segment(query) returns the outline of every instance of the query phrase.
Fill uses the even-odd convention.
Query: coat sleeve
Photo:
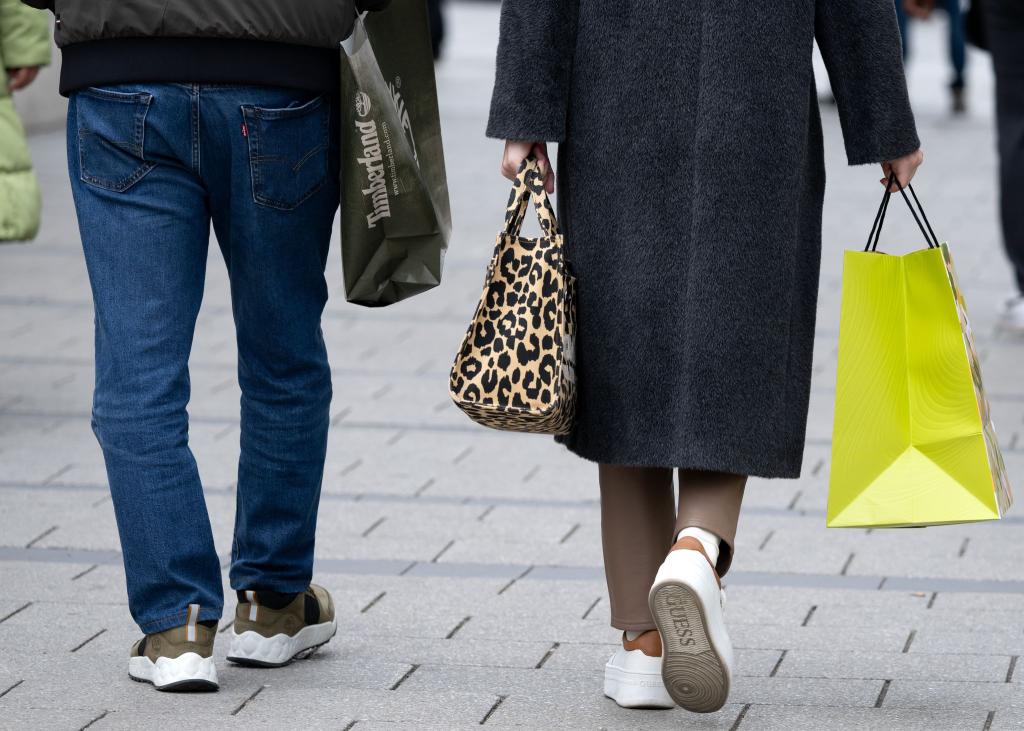
[[[902,48],[893,0],[816,0],[816,39],[826,65],[838,107],[848,160],[853,165],[887,161],[910,153],[921,147],[909,100],[901,52]]]
[[[575,35],[578,0],[503,0],[502,4],[495,81],[486,136],[501,139],[548,141],[563,141],[565,136],[568,99]]]
[[[50,62],[51,52],[50,27],[50,16],[40,10],[24,5],[18,0],[0,0],[0,54],[5,68],[17,68],[46,65]]]

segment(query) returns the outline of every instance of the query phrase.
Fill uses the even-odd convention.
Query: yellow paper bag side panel
[[[942,244],[941,251],[949,282],[951,287],[968,357],[987,449],[989,466],[991,471],[1001,516],[1009,509],[1013,501],[1013,495],[1007,471],[992,422],[991,411],[984,387],[980,362],[968,316],[966,303],[954,267],[951,253],[947,244]]]
[[[902,262],[900,258],[872,253],[847,251],[844,258],[844,266],[830,488],[828,508],[829,523],[849,505],[910,446],[910,417],[907,373]]]

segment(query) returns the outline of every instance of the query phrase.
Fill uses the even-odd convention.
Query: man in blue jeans
[[[223,606],[221,573],[196,463],[188,444],[189,356],[203,292],[211,222],[229,274],[241,387],[241,451],[230,581],[239,596],[228,659],[246,665],[281,666],[330,640],[337,629],[329,593],[311,582],[315,531],[329,423],[331,376],[319,321],[328,296],[324,271],[339,194],[338,45],[350,32],[357,9],[351,0],[265,0],[243,4],[233,0],[91,0],[24,0],[55,11],[55,36],[63,54],[61,93],[69,96],[67,132],[69,171],[95,306],[97,364],[92,424],[104,455],[122,545],[131,613],[145,635],[130,651],[129,676],[164,690],[208,690],[218,688],[212,648]],[[362,9],[380,9],[388,0],[358,0]]]

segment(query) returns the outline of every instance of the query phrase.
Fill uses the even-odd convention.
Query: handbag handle
[[[513,185],[506,212],[505,235],[519,237],[529,203],[532,198],[544,236],[558,236],[558,226],[556,216],[544,186],[544,177],[540,170],[539,163],[535,155],[530,154],[521,164]]]
[[[877,248],[889,202],[892,195],[892,187],[894,182],[906,202],[915,221],[923,233],[929,248],[939,248],[940,244],[917,196],[912,185],[908,185],[905,189],[896,177],[894,172],[891,171],[882,202],[877,213],[864,250],[866,252],[875,252]],[[913,198],[913,205],[906,193],[907,188]],[[915,211],[914,203],[918,207]]]

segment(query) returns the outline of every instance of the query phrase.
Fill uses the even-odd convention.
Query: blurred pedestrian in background
[[[431,37],[433,56],[435,60],[440,59],[445,33],[445,26],[443,8],[443,0],[427,0],[428,14],[431,32]]]
[[[800,475],[805,442],[819,277],[825,173],[822,131],[812,72],[812,41],[817,39],[836,95],[849,163],[878,163],[906,186],[923,160],[905,81],[893,0],[823,0],[795,3],[624,3],[611,0],[504,0],[488,136],[507,140],[501,172],[512,179],[529,153],[540,159],[549,192],[555,187],[545,143],[559,143],[559,205],[570,266],[576,277],[578,410],[573,432],[564,441],[575,454],[599,463],[604,552],[613,626],[623,631],[622,644],[605,667],[605,693],[623,707],[679,705],[697,713],[716,711],[727,701],[732,675],[732,650],[724,622],[720,577],[729,570],[747,475],[789,479]],[[673,496],[674,469],[679,479],[678,513]]]
[[[981,19],[981,23],[974,22],[969,25],[974,31],[971,41],[991,51],[996,81],[996,109],[1001,199],[1001,219],[1006,251],[1014,270],[1017,293],[1007,302],[1002,321],[1003,329],[1024,335],[1024,3],[1020,0],[973,0],[968,16]],[[907,10],[917,17],[928,18],[938,4],[948,0],[905,0]]]
[[[955,114],[966,112],[965,80],[966,58],[966,43],[963,11],[960,0],[937,0],[948,14],[949,22],[949,49],[953,70],[953,78],[950,85],[952,100],[952,109]],[[904,61],[908,58],[911,48],[907,15],[921,19],[929,17],[936,4],[936,0],[895,0],[903,46]]]
[[[11,97],[12,93],[26,87],[35,80],[40,67],[49,63],[51,48],[48,16],[44,13],[24,5],[18,0],[0,0],[0,103],[0,242],[30,240],[37,234],[40,222],[41,195],[33,170],[23,127],[19,119]]]
[[[1018,292],[1007,304],[1003,319],[1004,328],[1024,335],[1024,3],[1020,0],[985,0],[982,4],[986,39],[992,55],[996,79],[996,105],[1001,197],[1001,216],[1006,251],[1015,271]]]

